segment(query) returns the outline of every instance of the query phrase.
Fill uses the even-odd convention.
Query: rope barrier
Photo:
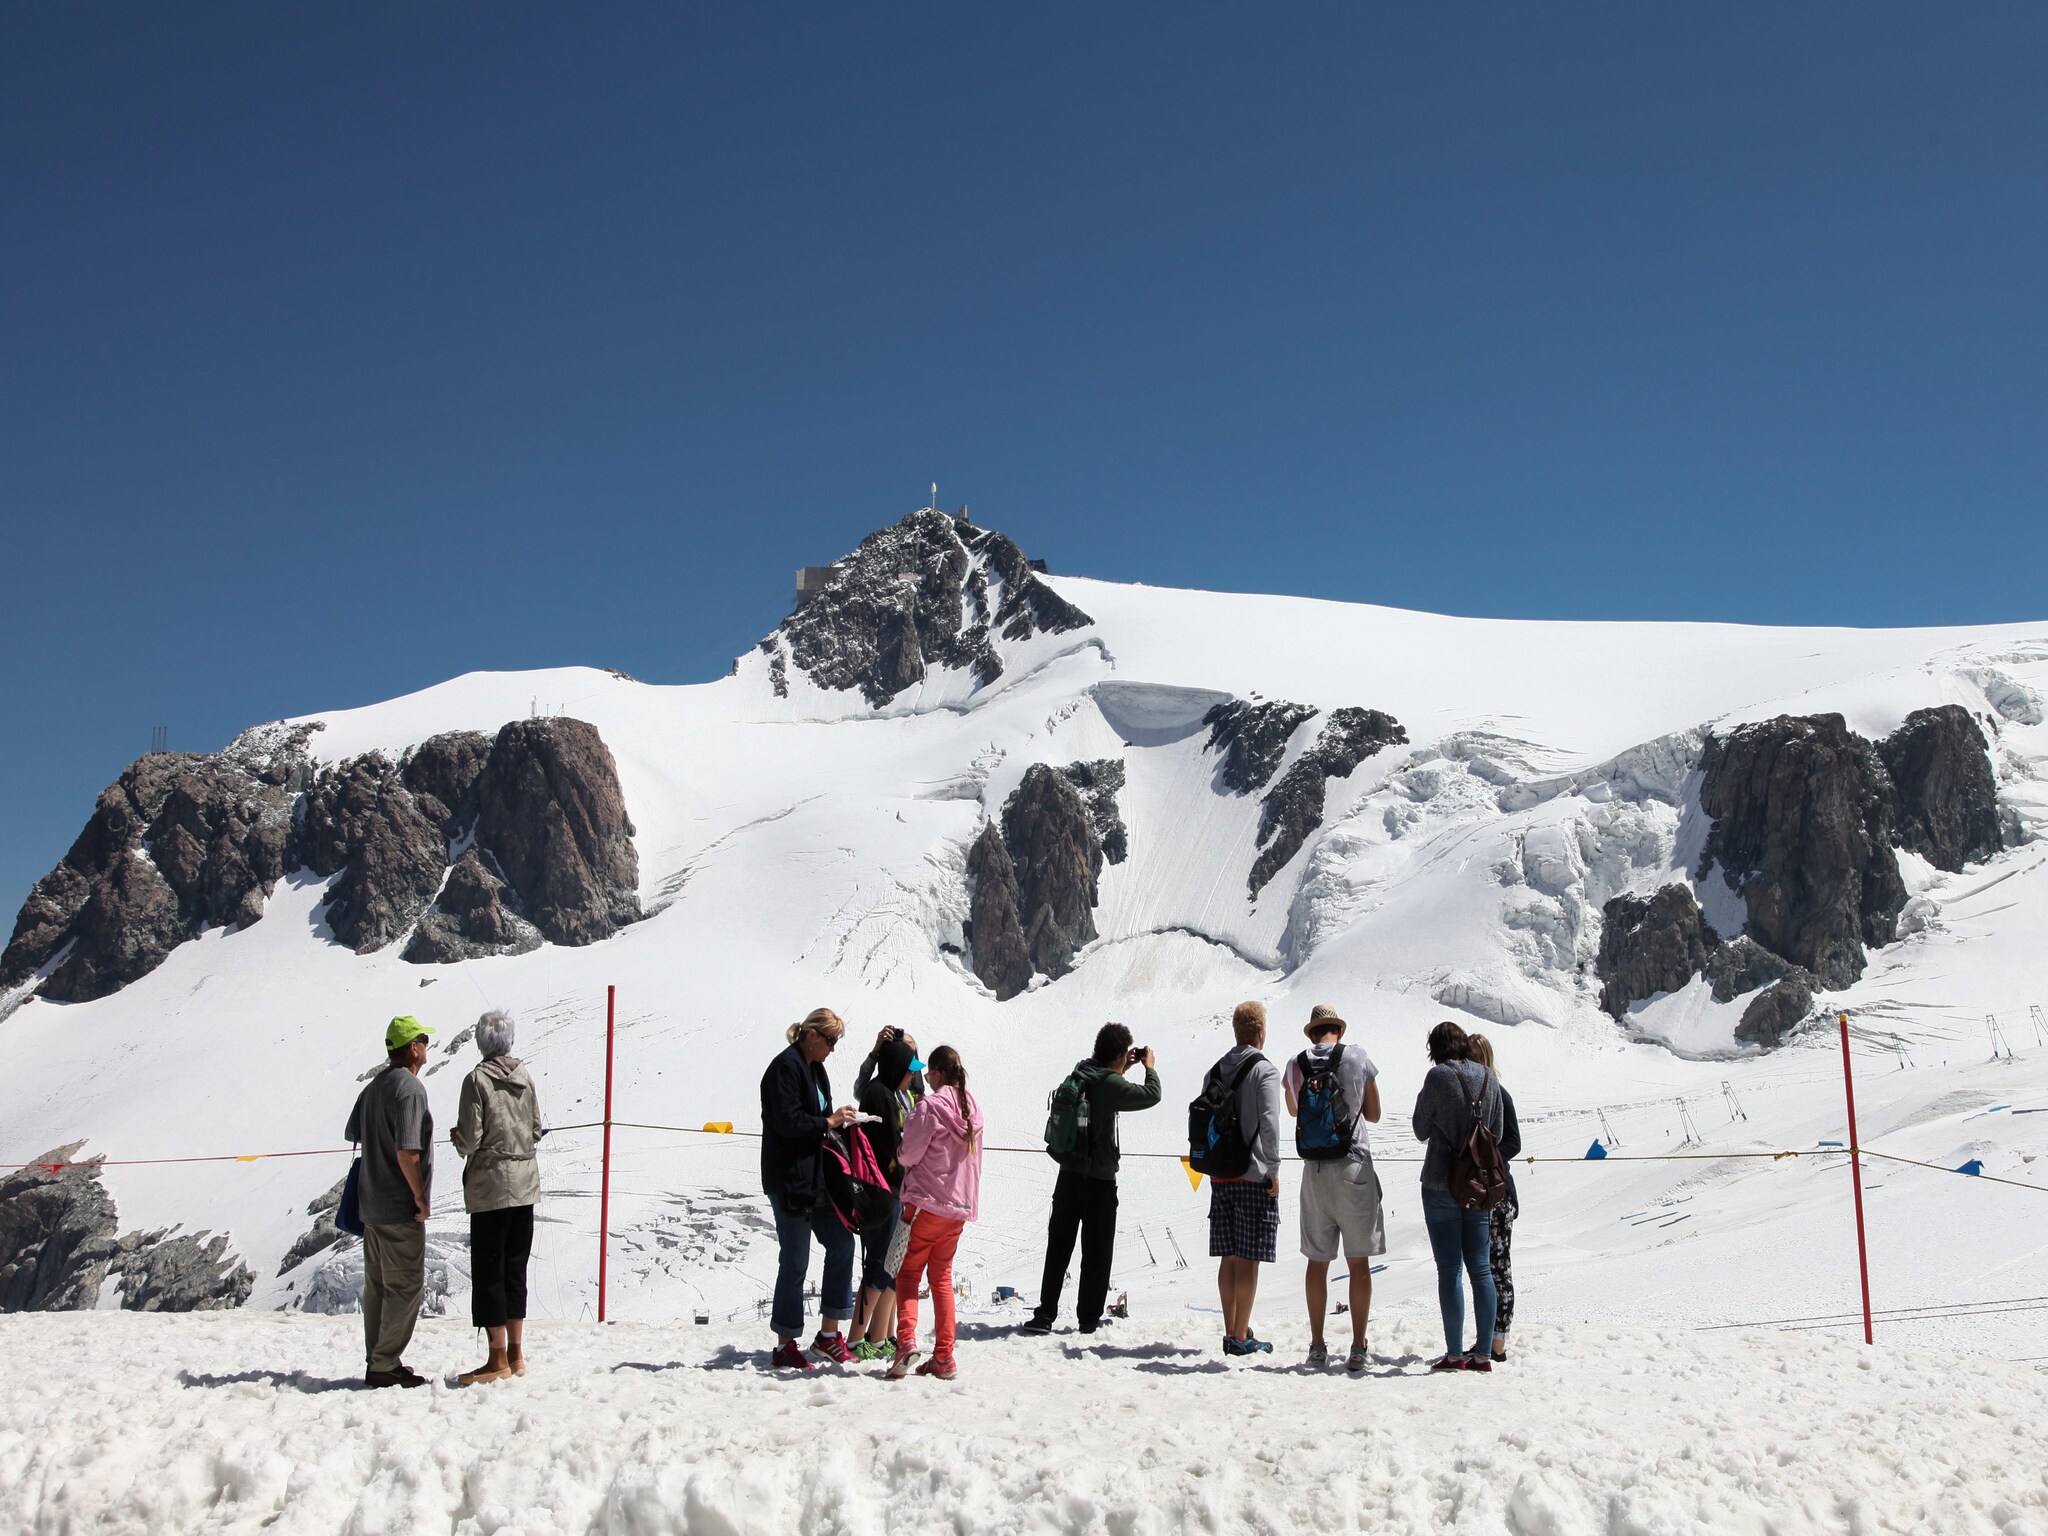
[[[1847,1157],[1851,1149],[1845,1146],[1771,1150],[1687,1151],[1660,1154],[1609,1152],[1604,1158],[1590,1159],[1580,1156],[1519,1155],[1511,1161],[1528,1166],[1631,1162],[1652,1163]],[[88,1158],[82,1161],[37,1161],[0,1163],[0,1169],[42,1169],[54,1174],[71,1167],[114,1167],[175,1165],[217,1162],[249,1163],[271,1159],[344,1155],[354,1150],[347,1146],[245,1154],[222,1154],[159,1158],[121,1159]],[[743,1130],[612,1120],[613,1128],[698,1136],[759,1140],[762,1133]],[[1958,1174],[1958,1170],[1865,1146],[1859,1148],[1863,1155],[1939,1173]],[[1985,1173],[1964,1176],[2048,1195],[2048,1186]],[[1123,1159],[1185,1162],[1180,1153],[1125,1150]],[[1044,1157],[1044,1148],[987,1144],[985,1152]],[[548,1135],[603,1128],[602,1120],[547,1127]],[[1374,1154],[1374,1162],[1395,1166],[1421,1164],[1422,1157],[1384,1157]],[[1283,1156],[1283,1162],[1300,1163],[1299,1157]]]

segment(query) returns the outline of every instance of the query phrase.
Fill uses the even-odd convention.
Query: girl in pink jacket
[[[951,1380],[957,1373],[954,1361],[956,1317],[952,1264],[965,1224],[976,1218],[984,1128],[980,1109],[967,1090],[967,1076],[957,1051],[943,1044],[931,1053],[926,1067],[930,1091],[918,1102],[905,1125],[897,1156],[905,1172],[902,1221],[909,1225],[908,1248],[895,1282],[898,1308],[896,1354],[888,1374],[891,1380],[908,1376],[919,1352],[915,1348],[919,1286],[928,1273],[937,1336],[932,1359],[917,1367],[917,1374]]]

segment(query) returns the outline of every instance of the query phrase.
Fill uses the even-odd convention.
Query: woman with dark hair
[[[774,1058],[761,1080],[762,1131],[761,1172],[776,1224],[779,1259],[770,1320],[778,1341],[771,1363],[776,1368],[808,1370],[818,1363],[845,1364],[851,1357],[840,1325],[853,1314],[852,1279],[855,1240],[824,1194],[825,1134],[852,1123],[858,1111],[851,1106],[832,1108],[830,1081],[823,1064],[844,1035],[844,1024],[830,1008],[817,1008],[786,1031],[787,1048]],[[796,1343],[804,1318],[804,1283],[814,1234],[826,1252],[820,1293],[822,1325],[808,1353]]]
[[[965,1225],[976,1218],[984,1126],[980,1110],[967,1089],[967,1075],[957,1051],[943,1044],[932,1053],[926,1072],[931,1089],[911,1113],[897,1156],[905,1171],[902,1220],[909,1228],[904,1258],[896,1276],[897,1314],[896,1354],[887,1375],[897,1381],[909,1375],[914,1361],[919,1287],[928,1271],[936,1334],[932,1357],[916,1371],[945,1381],[955,1378],[956,1315],[952,1263]]]
[[[1500,1141],[1507,1187],[1505,1199],[1489,1215],[1491,1269],[1497,1293],[1496,1321],[1491,1344],[1491,1358],[1497,1362],[1506,1360],[1508,1338],[1514,1315],[1515,1299],[1511,1262],[1512,1228],[1519,1215],[1519,1198],[1511,1164],[1522,1148],[1516,1107],[1511,1094],[1502,1083],[1499,1087],[1503,1113],[1503,1131]],[[1468,1036],[1468,1056],[1498,1076],[1493,1049],[1489,1038],[1475,1032]]]
[[[526,1068],[510,1054],[516,1033],[511,1016],[493,1009],[481,1016],[474,1030],[483,1060],[462,1083],[452,1145],[465,1160],[463,1180],[464,1203],[470,1217],[473,1325],[486,1331],[489,1353],[485,1364],[457,1378],[465,1386],[525,1375],[523,1327],[527,1309],[527,1271],[533,1237],[535,1208],[540,1190],[535,1149],[541,1133],[536,1088]]]
[[[1491,1371],[1491,1347],[1498,1302],[1491,1269],[1489,1212],[1461,1207],[1450,1191],[1453,1162],[1479,1119],[1499,1140],[1503,1129],[1502,1095],[1495,1077],[1483,1064],[1470,1060],[1468,1036],[1456,1023],[1444,1020],[1431,1030],[1427,1044],[1432,1063],[1414,1107],[1413,1129],[1417,1139],[1428,1143],[1421,1174],[1422,1210],[1437,1270],[1446,1352],[1430,1369]],[[1461,1265],[1471,1284],[1477,1340],[1470,1352],[1463,1349],[1464,1305]]]
[[[857,1104],[864,1118],[863,1129],[893,1197],[884,1210],[861,1229],[862,1273],[858,1307],[851,1330],[854,1357],[865,1361],[892,1359],[894,1352],[895,1280],[886,1260],[900,1215],[904,1170],[896,1156],[914,1099],[909,1090],[915,1074],[924,1069],[909,1035],[891,1031],[889,1041],[878,1043],[872,1072],[857,1094]]]

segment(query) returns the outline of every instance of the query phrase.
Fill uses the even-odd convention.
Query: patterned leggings
[[[1497,1340],[1508,1334],[1513,1320],[1515,1297],[1511,1268],[1511,1245],[1513,1224],[1519,1211],[1513,1200],[1509,1198],[1491,1213],[1490,1228],[1490,1261],[1498,1299],[1494,1336]]]

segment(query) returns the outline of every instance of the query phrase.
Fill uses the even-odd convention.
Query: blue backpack
[[[1347,1156],[1352,1146],[1359,1106],[1350,1105],[1338,1072],[1344,1047],[1341,1043],[1335,1046],[1326,1060],[1318,1064],[1306,1050],[1298,1059],[1301,1081],[1297,1096],[1298,1112],[1296,1134],[1297,1153],[1305,1161],[1335,1160]]]

